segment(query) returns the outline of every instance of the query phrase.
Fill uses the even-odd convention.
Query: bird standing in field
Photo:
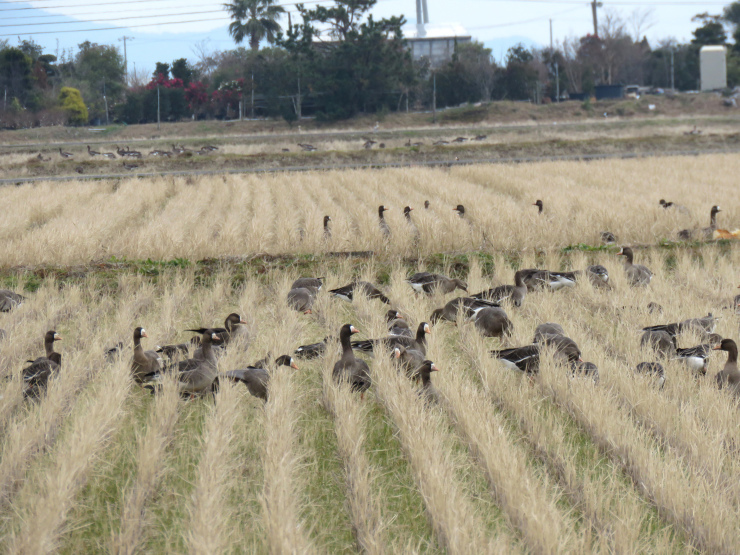
[[[332,373],[333,380],[338,383],[348,383],[353,391],[360,391],[361,397],[371,384],[369,367],[365,361],[356,358],[353,351],[350,339],[351,335],[359,331],[350,324],[345,324],[340,330],[339,336],[342,349],[342,357],[335,363]]]
[[[244,383],[248,390],[252,395],[265,401],[268,399],[268,387],[270,379],[270,375],[267,369],[268,361],[263,359],[249,366],[245,369],[240,369],[223,372],[219,375],[236,382]],[[298,366],[289,355],[282,355],[274,361],[275,367],[286,366],[298,370]]]
[[[411,286],[414,291],[418,293],[423,292],[427,294],[432,294],[437,291],[446,294],[450,293],[457,288],[461,289],[467,293],[467,283],[457,278],[449,278],[443,275],[426,272],[417,272],[406,280]]]
[[[538,213],[541,214],[543,213],[543,201],[538,199],[533,205],[538,207]]]
[[[324,239],[326,240],[330,240],[332,236],[332,234],[331,228],[328,223],[332,221],[330,216],[329,215],[325,215],[323,221],[323,225]]]
[[[154,350],[145,351],[141,344],[141,339],[148,337],[146,330],[142,327],[135,328],[133,337],[134,347],[133,359],[131,364],[131,368],[134,381],[138,383],[142,383],[152,376],[158,373],[163,367],[163,361],[160,355]]]
[[[727,387],[735,396],[740,396],[740,371],[737,364],[738,354],[738,350],[736,342],[731,339],[723,339],[720,345],[713,348],[716,350],[722,350],[728,353],[728,357],[723,370],[718,373],[716,377],[716,381],[719,388]]]
[[[390,237],[391,231],[389,226],[384,217],[384,212],[390,210],[386,206],[380,205],[378,209],[379,219],[379,227],[382,235],[387,238]]]
[[[627,277],[632,286],[645,286],[649,284],[652,278],[653,274],[648,268],[642,265],[633,264],[633,250],[629,247],[622,247],[617,254],[619,256],[625,256],[625,261],[624,266]]]
[[[16,307],[21,305],[25,298],[24,296],[9,290],[0,289],[0,312],[9,312]]]
[[[68,159],[73,158],[74,155],[71,153],[63,151],[60,147],[59,149],[59,152],[61,157],[65,159]]]
[[[61,355],[54,351],[54,342],[61,340],[61,336],[54,330],[50,330],[44,335],[45,356],[39,357],[32,361],[28,361],[30,365],[23,369],[22,373],[23,383],[23,397],[38,398],[42,392],[46,390],[49,379],[53,377],[60,370],[61,364]]]

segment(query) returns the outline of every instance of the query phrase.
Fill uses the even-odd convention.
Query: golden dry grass
[[[731,155],[678,160],[673,182],[658,194],[642,195],[640,186],[670,172],[645,161],[455,168],[450,172],[428,170],[307,174],[259,178],[150,183],[152,202],[127,203],[121,192],[141,190],[144,183],[91,184],[87,196],[79,184],[67,191],[82,204],[73,209],[60,190],[48,187],[54,212],[73,210],[80,221],[52,217],[29,233],[39,233],[48,225],[92,228],[121,240],[116,256],[172,258],[187,253],[188,258],[263,252],[309,252],[309,242],[325,250],[320,229],[306,231],[303,243],[296,241],[295,227],[276,220],[278,213],[302,223],[304,197],[316,215],[335,208],[334,248],[371,248],[381,253],[365,263],[318,257],[309,267],[326,282],[310,316],[288,309],[284,298],[298,267],[245,275],[217,268],[207,275],[193,267],[169,269],[154,277],[121,270],[112,275],[79,277],[63,284],[45,278],[24,304],[0,319],[9,336],[0,341],[0,531],[7,552],[435,552],[659,553],[739,551],[736,524],[740,518],[738,401],[716,387],[713,378],[725,362],[725,353],[712,354],[707,376],[697,379],[678,361],[667,361],[665,389],[632,371],[637,363],[655,356],[639,347],[640,327],[714,313],[721,316],[716,332],[738,340],[738,319],[729,302],[736,293],[740,252],[734,244],[638,251],[639,260],[656,273],[648,288],[630,288],[618,258],[609,252],[556,252],[610,217],[611,230],[634,241],[653,242],[684,223],[657,207],[657,198],[710,205],[715,202],[691,188],[691,179],[703,179],[733,222],[730,172],[738,162]],[[481,338],[471,323],[434,325],[427,354],[442,370],[432,375],[442,402],[428,405],[382,351],[370,363],[374,384],[363,398],[331,382],[331,368],[340,351],[332,342],[324,359],[298,362],[300,369],[272,368],[268,403],[255,399],[240,385],[223,384],[215,398],[179,399],[171,388],[155,398],[131,384],[128,374],[129,350],[111,365],[103,361],[104,348],[121,339],[128,347],[136,324],[150,331],[144,347],[187,340],[186,328],[219,323],[232,310],[246,316],[251,342],[230,350],[219,362],[220,369],[242,368],[269,353],[272,358],[335,333],[344,322],[356,324],[362,338],[383,336],[386,305],[362,297],[348,304],[325,293],[358,277],[378,283],[414,326],[454,295],[415,296],[404,279],[420,266],[400,260],[400,254],[464,251],[478,247],[484,233],[492,247],[518,251],[468,257],[467,268],[455,267],[474,292],[512,279],[515,266],[582,269],[594,262],[608,267],[614,289],[597,291],[585,280],[572,289],[529,294],[521,308],[506,307],[515,329],[507,341]],[[540,375],[532,381],[503,367],[487,353],[492,348],[530,343],[536,324],[558,321],[600,371],[599,385],[577,379],[545,355]],[[39,402],[23,401],[17,375],[25,360],[41,354],[41,336],[49,328],[62,334],[63,370]],[[443,229],[415,246],[396,237],[403,217],[391,214],[394,236],[386,246],[377,235],[374,205],[422,202],[429,197],[433,208],[415,219],[420,230]],[[51,234],[35,237],[52,245],[9,261],[10,249],[0,255],[5,264],[84,262],[96,257],[93,237],[83,233],[66,244]],[[544,219],[535,214],[528,198],[550,181],[554,186]],[[42,186],[0,190],[0,195],[26,195],[17,210],[23,212]],[[117,205],[94,219],[82,205],[107,199]],[[468,204],[474,225],[459,221],[446,205]],[[18,226],[19,213],[0,223],[8,235]],[[680,346],[696,345],[700,337],[684,333]],[[663,315],[648,314],[648,302],[660,303]],[[200,208],[191,203],[200,193],[212,201]],[[224,191],[239,191],[239,201],[224,200]],[[696,213],[686,225],[707,225]],[[121,252],[135,243],[141,251]]]
[[[730,154],[680,158],[676,157],[620,161],[568,162],[516,165],[480,165],[447,169],[416,168],[372,171],[342,171],[289,174],[184,178],[130,179],[112,182],[41,183],[0,189],[0,204],[13,207],[0,222],[0,266],[47,264],[76,264],[118,258],[161,260],[253,255],[257,253],[315,254],[328,251],[373,250],[380,256],[413,256],[486,249],[528,251],[585,243],[598,246],[602,229],[614,232],[621,243],[653,243],[665,239],[675,239],[678,229],[707,227],[711,205],[720,204],[719,227],[733,230],[740,226],[740,213],[732,201],[740,157]],[[381,203],[391,208],[386,217],[393,234],[386,242],[379,231],[377,209]],[[658,206],[661,197],[689,207],[691,216]],[[401,213],[406,204],[415,209],[411,215],[420,233],[418,241]],[[332,216],[332,238],[326,242],[322,229],[323,215]],[[451,208],[461,203],[467,208],[466,220],[461,220]],[[546,211],[539,216],[532,202],[542,198]],[[425,199],[431,202],[429,210],[423,208]]]

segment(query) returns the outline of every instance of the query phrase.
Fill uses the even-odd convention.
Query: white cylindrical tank
[[[708,91],[727,88],[727,80],[726,51],[725,46],[703,46],[700,50],[700,69],[701,91]]]

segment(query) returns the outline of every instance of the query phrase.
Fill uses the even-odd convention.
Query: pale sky
[[[210,50],[223,50],[235,47],[227,31],[229,20],[222,6],[223,0],[0,0],[0,37],[15,45],[18,36],[32,38],[51,53],[72,48],[82,41],[121,45],[120,36],[134,37],[127,44],[129,69],[136,67],[151,72],[156,61],[170,62],[180,57],[196,60],[194,44],[200,43]],[[501,60],[508,47],[521,41],[528,45],[548,45],[550,40],[549,20],[553,19],[553,31],[555,43],[567,37],[583,35],[593,30],[590,2],[580,0],[454,0],[428,0],[430,24],[460,23],[475,38],[493,48],[494,58]],[[700,12],[720,13],[728,1],[696,0],[605,0],[599,14],[611,13],[628,21],[636,13],[645,16],[650,25],[642,31],[653,44],[662,38],[673,37],[681,41],[689,40],[696,24],[691,22],[692,16]],[[415,1],[380,0],[373,10],[375,18],[403,14],[411,23],[415,22]],[[308,0],[303,3],[309,8],[318,3],[329,6],[332,1]],[[295,4],[280,0],[280,4],[295,14]]]

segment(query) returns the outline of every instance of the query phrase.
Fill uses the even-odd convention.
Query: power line
[[[0,34],[0,37],[13,36],[26,36],[44,34],[67,33],[81,33],[97,31],[119,30],[124,29],[121,27],[103,27],[101,28],[66,30],[62,30],[44,31]],[[202,19],[181,21],[165,22],[149,24],[144,24],[128,25],[124,28],[132,28],[148,27],[164,25],[172,25],[188,23],[208,22],[215,21],[230,21],[230,18],[226,17],[220,18]]]
[[[48,19],[48,18],[64,16],[69,17],[73,17],[89,15],[99,15],[101,11],[96,11],[94,12],[81,12],[58,14],[60,13],[55,13],[40,15],[34,15],[8,16],[4,17],[5,20],[34,19]],[[137,8],[138,13],[156,10],[166,10],[171,8],[159,7],[154,8]],[[199,2],[195,5],[191,6],[178,6],[181,8],[191,7],[195,8],[200,6],[203,2]],[[40,7],[39,10],[43,10],[47,8]],[[153,14],[152,17],[157,16]]]
[[[0,9],[0,12],[34,10],[44,10],[68,8],[85,8],[95,6],[117,6],[122,4],[151,3],[153,0],[122,0],[118,1],[112,1],[80,4],[37,7],[9,8]],[[315,4],[325,0],[307,0],[303,2],[292,2],[278,5],[282,6],[295,6],[299,4]],[[177,1],[179,0],[156,0],[166,2]]]
[[[113,18],[105,18],[98,20],[88,20],[89,23],[116,21],[134,19],[144,19],[162,17],[173,17],[189,15],[195,15],[215,13],[223,13],[223,10],[210,10],[206,11],[187,12],[171,14],[149,15],[128,16]],[[72,20],[74,21],[57,21],[51,22],[29,23],[24,24],[22,23],[0,25],[0,28],[15,27],[23,27],[47,25],[61,25],[78,24],[81,22]]]

